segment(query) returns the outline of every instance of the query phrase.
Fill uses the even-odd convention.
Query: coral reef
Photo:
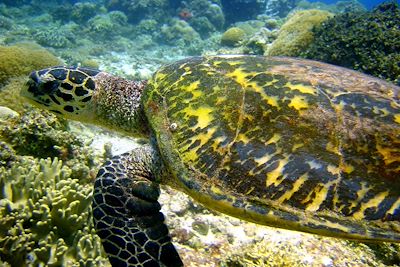
[[[319,1],[315,2],[310,2],[305,0],[301,0],[303,1],[298,2],[296,8],[297,9],[315,9],[324,10],[328,11],[332,13],[356,12],[364,12],[367,10],[366,9],[361,3],[356,0],[352,0],[338,1],[336,3],[332,4],[326,4],[322,2]]]
[[[192,14],[192,17],[188,21],[191,26],[203,36],[206,36],[217,30],[221,30],[225,23],[225,16],[220,3],[218,0],[211,1],[205,0],[191,0],[185,1],[181,9],[184,8]]]
[[[28,75],[32,70],[44,68],[49,66],[61,64],[61,61],[56,57],[46,50],[39,46],[31,43],[22,43],[22,44],[10,46],[0,46],[0,56],[1,60],[0,69],[0,86],[5,84],[10,78],[17,77],[24,75]]]
[[[264,55],[266,52],[270,44],[276,39],[278,35],[278,31],[276,30],[270,30],[267,28],[263,27],[245,41],[243,47],[243,53],[246,54]]]
[[[1,188],[0,213],[1,217],[0,222],[0,259],[12,266],[55,266],[79,264],[81,266],[97,266],[107,264],[108,260],[105,257],[100,244],[100,240],[94,232],[91,220],[91,185],[84,185],[77,179],[69,178],[71,170],[56,158],[39,160],[29,157],[17,157],[9,167],[0,167],[0,184]],[[2,162],[8,159],[1,155]]]
[[[303,54],[306,58],[315,59],[358,70],[400,84],[400,67],[398,63],[400,62],[400,29],[398,26],[400,23],[400,9],[398,4],[391,2],[380,5],[371,12],[357,13],[348,13],[340,14],[326,21],[319,27],[314,30],[315,39]]]
[[[3,86],[1,87],[0,85],[0,106],[8,107],[9,108],[19,113],[24,111],[24,104],[25,100],[20,95],[20,90],[26,83],[26,77],[24,76],[20,76],[22,77],[17,77],[9,79],[7,83]]]
[[[90,35],[110,39],[117,35],[120,35],[124,30],[124,26],[126,26],[128,19],[124,13],[120,11],[113,11],[103,15],[97,15],[88,21],[88,32]]]
[[[230,28],[223,33],[221,37],[221,44],[224,45],[231,46],[235,46],[239,44],[245,38],[246,34],[244,30],[238,27],[233,27],[231,28]]]
[[[118,1],[112,0],[108,0],[106,3],[106,7],[110,10],[116,10],[125,12],[130,22],[135,23],[147,18],[151,18],[155,19],[161,23],[166,21],[164,20],[169,17],[167,12],[171,10],[170,9],[169,4],[167,0],[144,0],[140,1],[122,0]]]
[[[281,28],[276,39],[267,50],[266,54],[270,56],[282,55],[289,56],[297,56],[306,49],[312,41],[314,37],[312,31],[313,27],[320,25],[324,21],[328,19],[332,14],[326,11],[318,10],[310,10],[298,11],[288,18],[288,19]]]
[[[87,21],[96,15],[100,13],[101,13],[101,9],[98,4],[97,4],[93,2],[77,2],[79,3],[75,3],[72,7],[72,10],[67,14],[71,13],[71,19],[77,23],[83,23]]]
[[[338,1],[335,5],[335,7],[336,13],[353,12],[362,12],[366,11],[366,9],[359,1],[355,0],[345,0],[343,1]]]
[[[156,22],[157,29],[152,24],[151,29],[159,30],[164,25],[171,25],[173,28],[176,19],[186,22],[199,34],[203,37],[208,37],[211,33],[222,29],[225,22],[225,18],[219,1],[215,0],[212,1],[206,0],[170,1],[157,0],[137,1],[115,1],[109,0],[106,5],[111,10],[119,10],[125,12],[129,22],[135,25],[139,24],[140,31],[149,26],[148,22]],[[146,34],[151,34],[151,31],[147,31]]]
[[[189,24],[189,23],[183,20],[176,19],[172,19],[168,25],[166,24],[161,27],[160,32],[160,36],[159,40],[164,42],[168,44],[180,44],[187,45],[195,40],[200,40],[200,36]]]
[[[69,47],[74,43],[75,43],[75,37],[70,29],[66,29],[66,27],[54,26],[52,27],[44,27],[40,29],[34,31],[34,38],[40,45],[48,47],[60,48],[64,48]]]
[[[99,154],[95,153],[76,137],[65,131],[65,122],[61,122],[52,115],[43,115],[35,109],[17,116],[12,116],[1,120],[0,129],[0,261],[4,266],[107,266],[108,262],[102,249],[100,241],[94,231],[91,215],[91,203],[93,174],[90,170],[97,169],[102,158]]]
[[[0,14],[0,30],[9,30],[13,28],[14,27],[15,27],[13,20],[4,16],[1,16]]]
[[[85,142],[80,138],[68,132],[68,126],[65,120],[58,119],[55,115],[45,112],[40,113],[35,109],[23,112],[21,116],[1,124],[0,131],[1,140],[6,142],[20,155],[28,155],[40,158],[53,158],[57,157],[63,160],[67,166],[71,168],[71,178],[88,177],[90,173],[90,168],[96,164],[96,157],[93,152],[85,146]]]

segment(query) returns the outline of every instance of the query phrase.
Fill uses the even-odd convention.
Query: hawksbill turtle
[[[160,182],[183,191],[207,207],[252,222],[322,235],[366,241],[400,242],[400,88],[384,81],[348,69],[310,60],[281,57],[239,56],[214,56],[189,58],[161,67],[149,81],[130,81],[98,70],[76,67],[54,67],[32,72],[22,94],[38,105],[67,118],[96,124],[134,136],[146,137],[148,141],[133,151],[116,156],[105,163],[98,172],[94,185],[93,212],[95,227],[113,266],[183,266],[182,262],[170,238],[158,201]]]

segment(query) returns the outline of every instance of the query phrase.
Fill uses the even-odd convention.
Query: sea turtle
[[[117,156],[106,162],[98,172],[94,187],[93,210],[95,227],[113,266],[179,266],[183,264],[168,234],[158,200],[160,183],[167,184],[181,190],[207,207],[252,222],[329,236],[368,241],[400,242],[400,88],[384,81],[350,70],[310,60],[281,57],[238,56],[193,57],[164,66],[157,71],[149,81],[130,81],[101,71],[77,67],[53,67],[31,73],[29,81],[22,93],[38,105],[68,118],[97,124],[135,136],[148,137],[147,141],[133,151]]]

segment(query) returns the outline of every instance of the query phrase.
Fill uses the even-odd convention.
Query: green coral
[[[205,38],[209,37],[212,33],[216,31],[216,27],[209,21],[209,19],[203,16],[199,17],[195,17],[190,20],[190,25],[204,38]]]
[[[91,35],[96,36],[101,36],[108,39],[115,36],[120,34],[123,32],[124,26],[126,26],[128,19],[124,13],[120,11],[113,11],[106,14],[101,15],[97,15],[88,21],[88,31]]]
[[[92,222],[91,213],[91,202],[94,174],[90,171],[97,169],[103,159],[90,148],[79,138],[68,132],[66,123],[47,113],[40,114],[37,109],[31,109],[18,116],[3,119],[0,126],[0,259],[2,263],[14,266],[106,266],[108,262],[102,249],[100,239],[95,233]]]
[[[157,30],[159,26],[157,21],[153,19],[145,19],[141,21],[140,22],[137,26],[136,29],[138,32],[138,33],[143,34],[149,33],[157,31]]]
[[[78,25],[74,23],[70,23],[62,26],[56,25],[50,27],[46,26],[35,30],[33,35],[35,40],[41,45],[46,47],[63,48],[70,47],[76,43],[76,36],[74,33]]]
[[[268,29],[263,27],[245,41],[243,48],[243,53],[246,54],[264,55],[268,48],[268,45],[274,41],[277,37],[278,30],[272,30],[272,31]]]
[[[161,27],[160,32],[159,39],[164,42],[168,44],[181,45],[187,45],[197,40],[200,40],[200,36],[186,21],[177,19],[172,19],[169,24],[166,24]]]
[[[262,240],[256,243],[251,243],[242,247],[240,251],[228,252],[222,266],[238,266],[242,267],[277,266],[306,267],[335,266],[366,266],[370,267],[387,266],[382,263],[384,259],[376,257],[371,249],[362,243],[348,241],[331,238],[324,238],[309,236],[304,236],[301,240],[293,241],[284,240],[280,242],[268,240]],[[386,244],[377,244],[376,247],[386,247]],[[392,264],[397,264],[397,261]]]
[[[22,76],[26,76],[33,70],[61,64],[60,60],[49,52],[41,47],[37,45],[26,43],[27,44],[22,44],[10,46],[0,46],[0,56],[1,60],[0,67],[0,86],[3,85],[12,78]]]
[[[31,157],[18,157],[10,167],[0,167],[0,174],[0,217],[0,259],[12,266],[57,266],[78,264],[82,266],[97,266],[107,263],[100,241],[94,231],[91,218],[91,196],[92,186],[88,184],[83,184],[77,179],[70,178],[71,170],[56,158],[52,159],[35,159]]]
[[[70,11],[72,20],[78,23],[83,23],[87,21],[91,18],[93,17],[100,12],[100,8],[99,7],[96,3],[78,2],[79,3],[75,3],[72,7],[72,10]]]
[[[138,1],[126,0],[121,0],[117,1],[113,0],[107,0],[106,3],[106,7],[111,10],[117,10],[126,12],[127,15],[130,22],[136,23],[143,19],[147,19],[151,18],[161,22],[165,21],[168,16],[169,4],[167,0],[142,0]]]
[[[314,36],[312,31],[313,27],[320,25],[324,21],[328,19],[332,14],[326,11],[318,10],[308,10],[298,11],[291,16],[289,18],[283,25],[280,30],[277,38],[271,45],[268,49],[266,53],[270,56],[282,55],[289,56],[297,56],[306,49],[313,40]]]
[[[238,27],[231,27],[222,34],[221,39],[221,44],[224,45],[230,46],[234,46],[238,45],[241,41],[243,41],[246,35],[246,32],[242,29]]]
[[[220,1],[196,0],[192,0],[186,1],[184,7],[192,13],[193,17],[189,21],[190,25],[196,30],[203,36],[209,35],[212,32],[222,29],[225,23],[225,18],[224,14],[222,10]],[[203,26],[201,22],[205,24]]]
[[[12,19],[8,18],[4,16],[0,15],[0,29],[1,31],[6,30],[10,30],[15,27],[15,25]]]
[[[90,174],[90,168],[94,166],[96,161],[93,151],[85,146],[85,142],[68,131],[67,121],[58,119],[55,115],[45,112],[39,112],[35,109],[24,112],[20,117],[19,116],[1,124],[0,129],[0,139],[6,142],[20,155],[31,155],[39,158],[56,157],[63,159],[65,163],[72,171],[71,175],[73,178],[86,177]]]
[[[346,13],[338,15],[328,20],[319,27],[314,30],[315,39],[303,56],[354,69],[400,84],[400,19],[400,10],[398,4],[390,2],[379,6],[371,12],[355,13]]]
[[[7,83],[2,87],[0,87],[0,106],[4,106],[9,108],[17,112],[21,112],[25,110],[24,107],[24,103],[26,102],[20,94],[20,90],[26,83],[26,76],[20,76],[22,77],[18,77],[9,79]]]

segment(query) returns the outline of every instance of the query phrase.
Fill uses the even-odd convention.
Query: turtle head
[[[58,66],[37,71],[33,71],[30,75],[26,86],[22,89],[21,94],[29,99],[35,105],[63,116],[64,117],[83,121],[85,116],[89,115],[91,107],[91,100],[96,88],[95,77],[100,71],[92,69],[72,67],[64,67]]]
[[[146,81],[131,81],[98,70],[78,67],[66,67],[58,66],[32,72],[26,85],[21,91],[21,95],[29,99],[31,103],[41,108],[46,109],[66,118],[90,123],[126,133],[135,136],[140,136],[147,132],[146,126],[142,119],[140,111],[140,100],[141,94],[146,84]]]

